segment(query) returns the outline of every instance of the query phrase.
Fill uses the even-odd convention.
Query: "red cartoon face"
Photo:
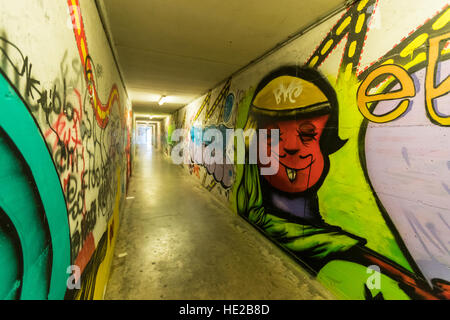
[[[290,193],[294,193],[303,192],[312,187],[317,183],[321,176],[324,169],[324,157],[321,151],[319,143],[323,130],[328,120],[329,116],[325,115],[317,117],[293,120],[279,121],[273,123],[261,129],[279,129],[280,136],[278,153],[276,147],[276,141],[272,141],[269,135],[267,148],[271,161],[279,161],[279,167],[278,172],[274,175],[265,175],[264,178],[274,187],[279,190]]]

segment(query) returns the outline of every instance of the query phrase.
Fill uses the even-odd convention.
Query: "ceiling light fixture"
[[[163,95],[162,97],[161,95],[160,101],[159,99],[158,103],[161,107],[166,101],[166,99],[167,97]]]

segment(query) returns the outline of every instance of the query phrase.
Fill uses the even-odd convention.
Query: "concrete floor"
[[[209,193],[201,186],[199,180],[192,177],[183,169],[173,164],[157,152],[141,147],[138,151],[128,196],[135,198],[126,200],[125,211],[122,216],[111,274],[105,297],[112,300],[151,299],[179,300],[256,299],[266,300],[273,299],[335,299],[332,295],[307,273],[290,257]]]

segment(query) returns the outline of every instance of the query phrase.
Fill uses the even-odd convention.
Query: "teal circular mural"
[[[40,130],[25,103],[4,75],[0,73],[0,284],[0,299],[64,299],[68,275],[66,271],[70,264],[70,236],[65,199],[53,160]]]

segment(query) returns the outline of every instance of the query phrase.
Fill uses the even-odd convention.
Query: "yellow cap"
[[[317,86],[310,82],[293,76],[280,76],[271,81],[258,93],[253,102],[253,106],[259,109],[270,111],[291,111],[296,109],[300,109],[327,103],[328,99],[325,95]]]

